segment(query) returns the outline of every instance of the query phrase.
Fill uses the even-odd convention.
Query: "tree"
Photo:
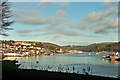
[[[5,1],[1,1],[0,4],[0,35],[4,36],[8,36],[9,35],[5,33],[6,31],[11,30],[13,29],[10,27],[13,22],[13,20],[12,22],[10,16],[11,18],[11,12],[12,10],[10,8],[10,4],[11,3],[7,2],[7,0],[3,0]]]

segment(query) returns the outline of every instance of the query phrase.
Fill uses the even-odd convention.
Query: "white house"
[[[40,47],[36,47],[38,49],[42,49]]]

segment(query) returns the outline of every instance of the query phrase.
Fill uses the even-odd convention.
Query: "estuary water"
[[[104,53],[98,54],[97,54],[93,52],[84,52],[80,54],[69,53],[63,54],[52,55],[48,55],[32,56],[23,58],[17,57],[6,57],[5,59],[9,60],[13,60],[17,59],[21,65],[20,66],[19,68],[30,69],[44,70],[53,71],[57,71],[66,72],[66,70],[69,70],[68,73],[74,73],[72,72],[79,74],[85,74],[85,72],[87,72],[91,75],[105,76],[110,77],[117,77],[118,75],[118,66],[120,63],[119,61],[113,61],[111,62],[103,59],[102,56],[109,55]],[[37,62],[38,60],[38,64]]]

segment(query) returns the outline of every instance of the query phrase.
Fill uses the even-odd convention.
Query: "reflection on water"
[[[119,65],[120,63],[120,61],[109,61],[110,64],[115,64]]]
[[[47,55],[36,56],[32,56],[24,58],[13,57],[7,57],[4,59],[14,60],[16,58],[17,58],[17,59],[21,65],[20,68],[32,69],[30,68],[32,68],[40,70],[46,70],[46,69],[50,71],[57,71],[59,67],[60,70],[60,64],[61,66],[61,71],[64,72],[69,68],[69,72],[72,73],[73,71],[73,65],[75,69],[74,72],[79,74],[83,74],[83,69],[89,66],[91,69],[90,74],[94,75],[98,75],[105,76],[114,77],[118,76],[118,64],[120,64],[120,62],[118,61],[113,61],[109,62],[108,60],[105,60],[101,57],[107,55],[103,53],[101,54],[96,54],[91,52],[91,53],[89,52],[88,54],[88,52],[85,52],[81,54],[65,54],[51,55],[47,56]],[[36,63],[36,61],[39,61],[39,63]],[[89,53],[90,53],[90,56],[89,54]]]

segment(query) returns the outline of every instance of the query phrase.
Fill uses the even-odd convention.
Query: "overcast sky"
[[[15,22],[12,26],[15,29],[12,31],[8,31],[8,33],[10,36],[2,38],[5,39],[10,40],[10,39],[14,40],[25,41],[32,41],[49,42],[54,43],[60,45],[88,45],[93,43],[104,42],[111,42],[118,41],[118,5],[117,3],[109,2],[106,3],[102,2],[13,2],[11,8],[13,9],[12,14],[13,15],[12,17]]]

